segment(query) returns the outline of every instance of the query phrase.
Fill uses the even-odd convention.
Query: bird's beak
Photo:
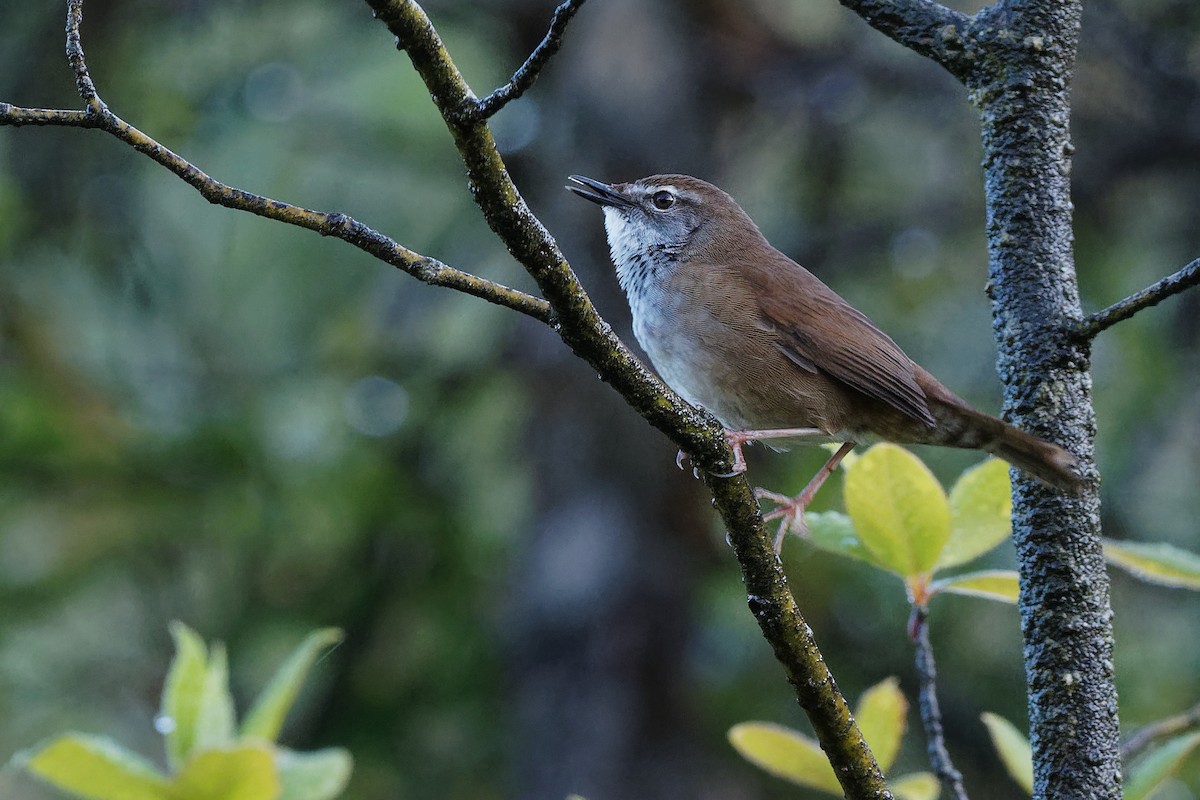
[[[578,175],[571,175],[568,179],[577,185],[569,185],[564,188],[583,198],[603,206],[608,206],[618,208],[631,208],[637,205],[633,200],[616,190],[611,186],[590,178]]]

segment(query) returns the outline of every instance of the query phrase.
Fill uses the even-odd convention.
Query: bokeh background
[[[347,798],[684,798],[763,799],[807,796],[739,760],[723,733],[747,718],[807,726],[744,604],[736,565],[699,483],[674,467],[674,450],[543,327],[478,300],[427,287],[337,241],[211,206],[177,178],[103,134],[76,129],[0,129],[0,758],[67,728],[101,733],[162,759],[152,720],[170,651],[167,622],[177,618],[230,646],[236,694],[244,704],[306,630],[340,625],[348,637],[318,668],[284,739],[297,748],[346,745],[358,760]],[[985,410],[1000,407],[990,328],[977,124],[962,86],[828,0],[592,0],[573,21],[563,49],[528,96],[497,115],[493,126],[512,174],[616,328],[630,340],[628,314],[610,269],[598,210],[561,190],[567,173],[620,180],[676,170],[712,179],[738,197],[774,243],[825,278],[956,391]],[[474,211],[458,159],[421,83],[364,3],[114,0],[88,4],[83,35],[93,76],[111,108],[225,183],[309,207],[347,212],[423,254],[529,290],[533,287]],[[1086,309],[1095,311],[1200,255],[1200,6],[1192,0],[1088,2],[1075,93],[1077,256]],[[1193,290],[1101,336],[1094,371],[1106,534],[1199,549],[1200,294]],[[977,717],[987,709],[1026,725],[1016,610],[975,599],[941,598],[931,617],[952,751],[975,798],[1014,797]],[[842,688],[851,696],[891,674],[915,697],[903,591],[898,581],[790,541],[784,555],[793,586]],[[1118,679],[1127,729],[1200,702],[1200,598],[1113,575]],[[435,1],[426,8],[479,93],[505,80],[543,34],[554,0]],[[0,99],[24,105],[78,107],[62,48],[62,3],[0,4]],[[755,481],[796,491],[821,455],[750,453]],[[978,456],[926,450],[920,453],[947,482]],[[926,767],[915,712],[897,773]],[[21,800],[53,796],[26,778],[6,772],[0,790]],[[1196,797],[1200,781],[1195,768],[1163,796]],[[987,558],[989,567],[1014,563],[1008,544]],[[840,506],[837,482],[821,494],[817,507]]]

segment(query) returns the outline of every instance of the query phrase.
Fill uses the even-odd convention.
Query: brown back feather
[[[847,385],[894,408],[926,426],[932,427],[937,424],[930,412],[925,394],[917,383],[914,364],[895,342],[810,272],[767,244],[767,250],[761,257],[741,259],[743,273],[754,289],[764,316],[778,331],[780,349],[799,365],[810,364]]]

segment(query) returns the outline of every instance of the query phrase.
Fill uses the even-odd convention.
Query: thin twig
[[[70,65],[75,75],[78,93],[88,106],[89,110],[97,113],[108,110],[99,97],[86,65],[80,32],[83,16],[83,0],[68,0],[67,7],[66,42],[66,54]]]
[[[24,108],[0,102],[0,125],[20,126],[27,125],[95,128],[107,132],[177,175],[212,203],[315,231],[321,235],[339,238],[430,285],[447,287],[523,313],[548,324],[553,322],[554,316],[547,301],[455,268],[406,248],[391,238],[342,213],[311,210],[228,186],[212,178],[197,167],[113,113],[101,99],[89,74],[79,33],[82,17],[82,0],[68,0],[67,53],[81,96],[87,104],[86,110]]]
[[[1127,765],[1152,743],[1160,739],[1186,732],[1200,727],[1200,703],[1186,711],[1144,726],[1131,735],[1122,747],[1121,754],[1123,763]]]
[[[931,59],[961,80],[965,80],[974,63],[974,56],[968,45],[969,38],[967,34],[972,19],[963,13],[945,7],[931,0],[839,0],[843,6],[853,11],[874,28],[890,38],[914,51]]]
[[[477,103],[474,113],[478,119],[486,120],[495,114],[509,102],[519,97],[532,86],[549,60],[560,48],[565,30],[570,20],[587,0],[567,0],[555,9],[548,31],[536,48],[506,84],[498,88]]]
[[[1115,324],[1131,317],[1139,311],[1153,306],[1173,295],[1200,284],[1200,259],[1196,259],[1173,274],[1157,282],[1151,286],[1085,318],[1076,331],[1077,335],[1085,339],[1091,339]]]
[[[927,610],[914,607],[914,615],[910,628],[913,635],[915,651],[915,662],[919,683],[919,709],[927,740],[927,750],[933,770],[948,795],[955,800],[968,800],[961,774],[954,766],[946,746],[941,712],[936,693],[936,667],[928,630]]]

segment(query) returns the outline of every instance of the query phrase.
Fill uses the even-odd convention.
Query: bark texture
[[[965,84],[980,114],[984,160],[990,293],[998,352],[997,366],[1005,388],[1005,416],[1016,425],[1069,448],[1094,473],[1095,422],[1090,373],[1090,346],[1079,298],[1072,246],[1070,93],[1083,9],[1080,0],[1000,0],[968,20],[929,0],[841,0],[874,27],[900,43],[936,61]],[[1021,577],[1020,606],[1037,798],[1118,798],[1122,795],[1109,585],[1100,540],[1098,484],[1074,499],[1048,489],[1014,472],[1013,528]]]
[[[1088,347],[1070,335],[1082,317],[1072,250],[1072,207],[1070,197],[1070,87],[1080,25],[1081,3],[1037,1],[996,5],[979,14],[973,26],[974,50],[980,56],[967,84],[981,112],[993,322],[1007,415],[1018,425],[1066,446],[1088,464],[1094,464],[1095,425]],[[1117,703],[1112,655],[1113,641],[1108,579],[1100,541],[1098,486],[1075,499],[1056,493],[1014,473],[1014,532],[1021,575],[1020,606],[1034,763],[1035,798],[1120,798],[1121,792]]]

